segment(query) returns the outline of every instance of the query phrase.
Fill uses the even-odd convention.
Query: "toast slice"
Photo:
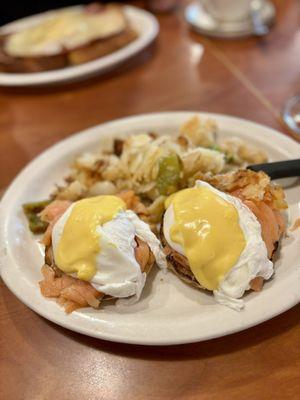
[[[46,55],[30,57],[18,57],[12,56],[6,53],[4,49],[4,44],[7,37],[0,37],[0,72],[16,73],[37,72],[59,69],[68,66],[68,60],[66,52],[62,52],[58,54],[50,55]]]
[[[123,47],[131,42],[137,38],[137,33],[132,29],[128,26],[124,31],[110,38],[104,39],[105,40],[100,39],[73,50],[67,53],[68,65],[76,65],[88,62],[96,59],[103,56],[111,53]]]
[[[92,4],[80,9],[58,10],[38,23],[33,24],[25,29],[0,36],[0,71],[17,73],[38,72],[58,69],[91,61],[110,53],[126,45],[136,39],[138,35],[130,26],[122,7],[112,4],[105,6],[98,4]]]

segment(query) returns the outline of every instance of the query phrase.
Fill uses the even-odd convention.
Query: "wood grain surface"
[[[182,9],[173,14],[159,16],[161,32],[155,44],[116,71],[82,83],[49,88],[29,89],[0,89],[0,191],[4,190],[20,170],[34,157],[49,146],[77,131],[108,120],[140,113],[173,110],[197,110],[224,113],[242,117],[270,126],[288,134],[280,120],[280,111],[286,99],[300,90],[300,2],[296,0],[276,0],[277,21],[270,34],[264,39],[253,38],[230,41],[209,39],[190,32],[182,16]],[[57,400],[206,399],[210,400],[269,399],[299,400],[300,385],[300,305],[271,320],[251,329],[226,337],[195,344],[157,348],[116,344],[90,338],[65,330],[41,318],[16,299],[1,282],[0,309],[0,400]]]

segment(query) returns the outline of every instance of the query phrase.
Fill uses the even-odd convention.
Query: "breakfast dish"
[[[42,242],[46,247],[43,271],[44,279],[40,284],[42,294],[46,297],[54,297],[70,312],[79,307],[90,306],[97,308],[105,296],[139,298],[145,281],[142,277],[150,270],[155,260],[161,268],[167,265],[161,246],[154,233],[161,239],[170,269],[185,282],[197,288],[212,291],[217,301],[239,311],[245,306],[242,297],[248,289],[261,291],[264,280],[268,280],[274,273],[272,258],[285,231],[285,223],[281,212],[287,208],[284,193],[281,187],[272,183],[265,173],[241,169],[249,163],[266,161],[267,155],[254,146],[233,137],[223,140],[218,140],[218,128],[214,120],[202,120],[195,116],[182,125],[177,136],[158,135],[154,132],[130,135],[125,139],[116,138],[98,153],[84,153],[74,160],[72,173],[65,178],[65,184],[58,187],[52,194],[51,199],[35,210],[31,204],[25,204],[24,208],[32,232],[45,232]],[[96,244],[92,246],[96,234]],[[127,225],[132,223],[131,231]],[[125,266],[129,268],[126,275]]]
[[[157,19],[147,11],[132,6],[111,4],[107,5],[92,4],[85,6],[74,6],[58,10],[54,10],[31,16],[12,22],[0,28],[0,85],[7,86],[24,86],[56,84],[63,82],[71,82],[89,77],[113,69],[148,46],[156,37],[159,29]]]
[[[271,260],[285,231],[285,223],[281,212],[287,208],[283,191],[281,187],[270,183],[268,176],[262,172],[258,173],[248,170],[239,171],[216,176],[207,180],[212,183],[198,180],[193,188],[184,189],[170,196],[166,201],[166,208],[161,229],[161,239],[163,243],[169,266],[183,281],[197,288],[212,291],[217,301],[236,310],[240,310],[245,306],[242,297],[247,290],[261,291],[264,280],[270,279],[274,272],[273,264]]]
[[[297,157],[299,146],[288,138],[266,127],[231,117],[201,113],[176,112],[144,115],[107,123],[66,139],[45,152],[25,168],[12,184],[1,201],[0,216],[0,259],[2,279],[20,300],[46,318],[69,329],[99,338],[129,343],[150,344],[173,344],[204,340],[242,330],[266,320],[290,308],[299,301],[299,271],[298,267],[299,231],[289,229],[299,217],[299,185],[296,180],[283,190],[264,174],[245,170],[249,157],[260,154],[259,159],[280,160]],[[212,203],[220,202],[232,217],[232,225],[225,221],[221,225],[223,215],[212,223],[218,238],[217,243],[225,243],[232,261],[208,278],[220,280],[230,307],[223,305],[193,266],[185,278],[181,276],[182,266],[174,266],[166,253],[168,267],[173,271],[167,272],[163,264],[157,268],[162,249],[157,240],[166,248],[167,232],[162,235],[159,224],[163,226],[173,199],[180,210],[182,202],[181,192],[198,190],[206,189]],[[98,244],[93,251],[93,260],[103,257],[108,248],[100,241],[106,230],[105,223],[97,223],[98,243],[93,235],[86,234],[85,224],[80,225],[78,230],[72,229],[74,242],[67,251],[68,226],[73,226],[77,207],[85,209],[87,203],[93,199],[98,202],[100,196],[127,205],[120,212],[126,221],[129,214],[147,226],[147,231],[159,246],[159,252],[154,249],[148,236],[143,238],[131,222],[126,222],[131,229],[131,244],[127,248],[132,257],[123,270],[116,261],[124,235],[117,235],[116,253],[110,253],[106,270],[103,262],[93,264],[94,276],[78,276],[78,264],[69,268],[69,261],[77,260],[79,252],[78,237],[84,237],[83,243],[88,243],[92,236]],[[151,138],[149,150],[153,151],[153,146],[161,136],[169,136],[168,146],[179,149],[167,164],[168,174],[136,177],[134,187],[130,187],[127,167],[133,161],[140,165],[128,147],[128,142],[141,134]],[[210,131],[214,143],[202,143],[201,148],[216,152],[214,161],[222,158],[222,164],[204,162],[204,166],[186,176],[181,166],[177,179],[173,179],[175,168],[189,152],[200,146],[188,143],[184,151],[183,131],[188,126],[211,126]],[[226,270],[246,272],[234,262],[240,252],[250,259],[249,268],[238,283],[230,288],[240,292],[240,297],[227,292],[222,275]],[[123,162],[125,174],[120,180],[103,178],[103,161],[109,166]],[[103,286],[118,283],[133,289],[124,294],[108,292]],[[31,234],[22,207],[26,203],[24,209],[30,220],[30,227],[39,236]],[[93,211],[89,212],[82,213],[87,224]],[[268,227],[260,217],[261,209],[268,220]],[[63,261],[55,253],[64,248]],[[219,165],[219,172],[213,172],[211,165]],[[202,195],[200,203],[205,211],[205,200]],[[121,223],[117,217],[107,223]],[[134,279],[124,280],[121,272]],[[163,144],[161,156],[165,159],[165,148]],[[93,154],[97,164],[90,163]],[[181,253],[172,247],[170,242],[172,253]],[[236,311],[232,305],[237,305],[241,311]],[[231,155],[227,148],[231,142]],[[250,206],[253,201],[258,208]],[[209,288],[200,290],[200,285]],[[279,249],[274,253],[278,241]],[[145,278],[145,285],[139,284]],[[139,147],[144,158],[145,152]]]
[[[81,8],[75,8],[59,10],[41,22],[15,32],[0,36],[0,70],[7,72],[36,72],[62,68],[68,66],[81,64],[95,59],[112,52],[126,45],[137,38],[137,34],[131,27],[121,6],[115,5],[102,5],[94,3]]]

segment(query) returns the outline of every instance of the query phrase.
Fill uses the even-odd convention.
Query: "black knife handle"
[[[290,177],[295,177],[300,176],[300,159],[295,159],[293,160],[289,160],[283,161],[258,164],[249,165],[247,168],[257,172],[262,171],[269,175],[271,179],[274,179]]]

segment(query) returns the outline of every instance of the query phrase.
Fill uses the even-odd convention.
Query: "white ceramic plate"
[[[55,84],[80,80],[105,72],[112,69],[139,52],[149,45],[153,41],[157,35],[159,30],[159,26],[156,18],[150,13],[138,8],[131,6],[124,6],[125,13],[129,20],[131,25],[139,34],[137,39],[120,49],[112,53],[89,62],[76,66],[68,67],[51,71],[35,73],[0,73],[0,85],[5,86],[27,86]],[[0,30],[1,34],[11,32],[28,26],[49,17],[55,10],[28,17],[15,21],[4,26]],[[83,6],[69,7],[69,9],[77,8]]]
[[[47,198],[56,183],[62,181],[73,158],[84,151],[95,149],[102,138],[146,131],[154,131],[160,133],[176,134],[181,123],[197,113],[181,112],[139,115],[94,127],[60,142],[46,151],[29,164],[12,183],[3,198],[0,213],[0,232],[2,275],[4,282],[17,297],[35,311],[46,318],[66,328],[88,335],[113,341],[141,344],[154,345],[185,343],[199,341],[225,335],[242,330],[267,320],[297,304],[300,297],[300,280],[299,257],[300,234],[297,230],[284,239],[279,258],[276,264],[276,274],[273,280],[266,283],[261,293],[250,293],[245,298],[246,306],[243,311],[237,312],[216,303],[210,295],[192,288],[179,281],[171,272],[165,274],[155,269],[148,280],[140,302],[119,310],[113,305],[106,305],[101,310],[84,309],[67,316],[62,308],[53,301],[47,300],[41,296],[38,285],[41,275],[40,270],[43,259],[37,240],[29,231],[21,207],[22,203]],[[288,138],[269,128],[244,120],[227,116],[199,113],[202,118],[212,117],[216,120],[220,128],[220,136],[240,136],[266,150],[272,160],[300,157],[300,145]],[[295,220],[300,215],[299,204],[300,187],[299,182],[286,190],[289,204],[291,220]]]

